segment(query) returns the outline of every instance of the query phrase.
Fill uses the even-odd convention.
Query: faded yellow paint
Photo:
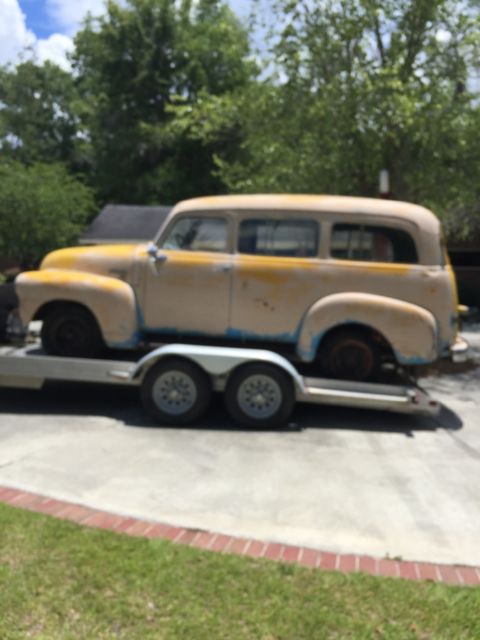
[[[348,319],[355,319],[356,322],[373,328],[388,339],[394,351],[406,362],[420,360],[427,362],[437,359],[437,334],[435,318],[430,312],[416,305],[389,297],[347,292],[327,296],[315,303],[309,311],[303,324],[297,347],[298,352],[306,359],[313,359],[316,351],[316,340],[330,329],[343,324]]]
[[[17,286],[23,286],[28,280],[30,284],[34,283],[43,286],[48,286],[48,285],[60,287],[67,286],[83,286],[91,288],[97,287],[107,292],[110,291],[122,290],[124,286],[123,282],[114,278],[110,278],[88,273],[58,269],[46,269],[48,270],[24,272],[20,274],[17,280]]]
[[[416,267],[416,265],[403,264],[397,263],[390,263],[368,262],[355,261],[353,264],[355,265],[355,271],[360,273],[365,272],[377,272],[394,276],[408,276]],[[352,260],[330,259],[331,264],[334,266],[343,267],[351,269],[352,267]]]
[[[144,276],[144,288],[140,295],[141,306],[144,318],[145,327],[151,330],[163,329],[168,331],[193,332],[211,335],[223,335],[229,324],[229,309],[232,271],[222,269],[226,266],[231,266],[232,256],[228,254],[184,251],[161,251],[168,258],[162,263],[153,263],[145,258],[141,258]]]
[[[117,279],[75,271],[64,271],[56,269],[21,273],[16,280],[16,291],[19,298],[21,318],[24,324],[28,324],[38,313],[45,304],[57,300],[80,304],[88,308],[96,318],[106,343],[112,345],[129,341],[137,328],[135,297],[132,289],[128,284]]]
[[[354,295],[366,292],[378,296],[383,300],[395,300],[397,310],[411,311],[413,306],[426,311],[436,318],[442,344],[453,342],[455,332],[451,325],[451,318],[454,308],[449,302],[449,275],[445,269],[412,265],[369,263],[340,260],[302,260],[307,268],[287,268],[289,262],[286,258],[262,260],[236,255],[235,273],[233,285],[231,325],[246,335],[272,336],[290,336],[293,342],[300,331],[303,336],[303,328],[313,321],[309,317],[321,312],[316,310],[316,303],[329,296],[350,293]],[[379,312],[378,305],[372,305],[369,313],[364,309],[359,316],[358,307],[350,310],[343,306],[336,316],[335,323],[360,322],[375,328]],[[426,358],[427,342],[422,346],[422,337],[419,342],[416,336],[422,336],[422,332],[414,331],[405,324],[402,330],[408,342],[414,346],[414,352],[407,351],[410,357]],[[395,326],[388,327],[388,323],[382,323],[383,334],[388,341],[395,335]],[[328,327],[319,319],[317,338],[325,331],[335,326]],[[307,352],[306,347],[300,347],[301,352]],[[259,299],[267,304],[258,304]]]
[[[408,358],[433,359],[440,348],[453,344],[455,332],[452,319],[457,312],[456,285],[451,266],[443,267],[439,222],[429,210],[407,203],[348,197],[305,195],[264,195],[206,197],[179,203],[171,212],[160,233],[159,246],[177,215],[224,215],[229,218],[229,241],[232,253],[159,250],[165,260],[154,261],[148,254],[146,245],[110,245],[63,249],[47,255],[39,271],[23,274],[17,281],[23,320],[31,318],[45,301],[65,299],[84,304],[94,312],[108,343],[127,341],[134,332],[142,329],[252,338],[298,342],[299,352],[310,357],[313,346],[330,327],[328,323],[360,322],[380,331],[391,344]],[[418,247],[419,265],[363,262],[329,258],[328,239],[331,225],[337,222],[389,225],[409,231]],[[293,217],[316,220],[321,231],[317,257],[275,257],[235,253],[236,226],[244,219],[255,217]]]
[[[92,259],[100,263],[104,260],[110,260],[112,259],[124,261],[131,259],[133,253],[137,248],[133,245],[99,245],[90,247],[75,247],[57,250],[48,254],[41,263],[41,269],[71,269],[76,270],[80,267],[82,267],[85,260]]]

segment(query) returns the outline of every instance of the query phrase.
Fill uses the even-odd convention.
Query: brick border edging
[[[186,528],[115,514],[17,489],[0,486],[0,502],[13,506],[71,521],[89,527],[103,529],[138,537],[167,539],[175,543],[206,550],[298,564],[306,567],[337,571],[345,573],[360,572],[376,576],[401,578],[409,580],[425,580],[463,586],[480,586],[480,567],[439,564],[378,558],[362,555],[326,552],[300,546],[262,541],[238,537],[195,529]]]

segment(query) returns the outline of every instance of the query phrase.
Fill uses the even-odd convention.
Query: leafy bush
[[[36,164],[29,166],[16,162],[0,162],[0,255],[15,260],[22,268],[33,267],[48,251],[74,242],[89,217],[95,210],[95,203],[91,190],[77,179],[70,175],[61,164]]]

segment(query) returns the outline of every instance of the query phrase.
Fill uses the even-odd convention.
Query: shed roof
[[[137,243],[152,240],[172,208],[168,206],[153,206],[119,205],[110,204],[105,206],[89,226],[82,234],[79,239],[79,244],[96,244]]]

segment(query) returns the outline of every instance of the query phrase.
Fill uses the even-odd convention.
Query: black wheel
[[[210,403],[212,391],[209,376],[193,362],[179,358],[157,362],[147,373],[141,385],[141,397],[144,408],[149,414],[162,424],[181,425],[188,424],[197,420],[204,414]]]
[[[75,306],[63,305],[52,309],[43,320],[41,335],[43,346],[46,352],[53,355],[76,357],[96,357],[105,346],[96,320],[88,310]]]
[[[274,365],[260,363],[248,364],[233,372],[228,382],[225,394],[225,401],[228,412],[236,423],[249,426],[276,426],[286,423],[292,412],[295,404],[295,392],[293,383],[289,375]]]
[[[326,339],[320,350],[319,359],[323,373],[332,378],[359,381],[370,379],[377,374],[380,366],[380,355],[377,347],[367,334],[353,330],[344,330],[336,332]]]

